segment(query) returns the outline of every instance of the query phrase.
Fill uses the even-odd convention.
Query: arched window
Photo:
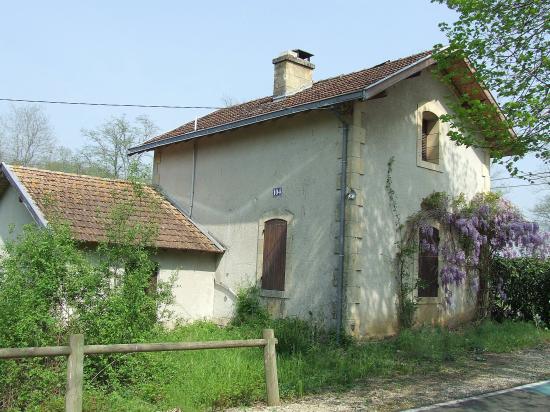
[[[433,113],[425,110],[422,114],[422,123],[421,160],[435,164],[439,164],[439,118]]]
[[[280,219],[272,219],[265,222],[264,231],[263,259],[262,282],[262,289],[284,291],[285,287],[286,246],[287,232],[287,221]]]
[[[421,228],[419,231],[419,249],[418,272],[418,297],[437,297],[439,288],[438,275],[439,271],[438,264],[439,258],[438,254],[439,244],[439,230],[433,226],[429,228]]]

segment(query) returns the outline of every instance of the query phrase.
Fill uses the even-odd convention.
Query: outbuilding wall
[[[173,286],[172,290],[174,303],[167,308],[171,314],[169,325],[177,321],[186,322],[200,320],[210,320],[214,318],[214,310],[215,271],[218,257],[214,254],[189,251],[159,250],[154,258],[159,264],[158,282],[170,282]]]
[[[4,249],[6,243],[15,239],[21,232],[24,225],[34,223],[34,221],[31,215],[26,208],[23,203],[19,201],[19,196],[16,190],[9,185],[0,196],[0,250]]]

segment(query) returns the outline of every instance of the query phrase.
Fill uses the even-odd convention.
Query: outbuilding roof
[[[97,243],[106,240],[106,232],[114,206],[121,204],[131,204],[130,221],[138,223],[153,223],[158,225],[158,235],[154,244],[159,248],[220,253],[224,250],[207,232],[201,229],[165,197],[154,188],[143,184],[136,188],[132,182],[44,170],[18,166],[11,166],[1,163],[1,169],[4,182],[8,182],[18,190],[20,198],[40,226],[46,226],[48,221],[55,218],[68,222],[75,238],[80,241]]]

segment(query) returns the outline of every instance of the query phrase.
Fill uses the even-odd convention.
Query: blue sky
[[[437,26],[438,22],[454,20],[455,15],[444,6],[424,0],[348,1],[210,1],[194,2],[172,1],[22,1],[1,2],[0,9],[0,98],[15,98],[176,105],[221,106],[225,96],[240,101],[272,94],[272,58],[285,49],[300,48],[316,54],[312,60],[316,65],[315,78],[320,79],[356,70],[430,48],[434,44],[446,41]],[[131,118],[145,113],[164,131],[208,112],[204,110],[123,109],[47,105],[45,109],[53,125],[59,143],[72,148],[82,147],[84,141],[79,129],[96,127],[111,116],[125,114]],[[513,189],[508,196],[526,211],[543,195],[539,187]],[[541,168],[533,159],[522,162],[525,169],[536,170]],[[0,114],[8,110],[8,103],[0,102]],[[515,181],[505,180],[508,185]]]

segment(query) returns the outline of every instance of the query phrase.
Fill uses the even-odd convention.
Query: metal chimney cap
[[[308,61],[310,61],[310,58],[314,55],[306,51],[299,49],[293,49],[292,51],[296,53],[298,58]]]

